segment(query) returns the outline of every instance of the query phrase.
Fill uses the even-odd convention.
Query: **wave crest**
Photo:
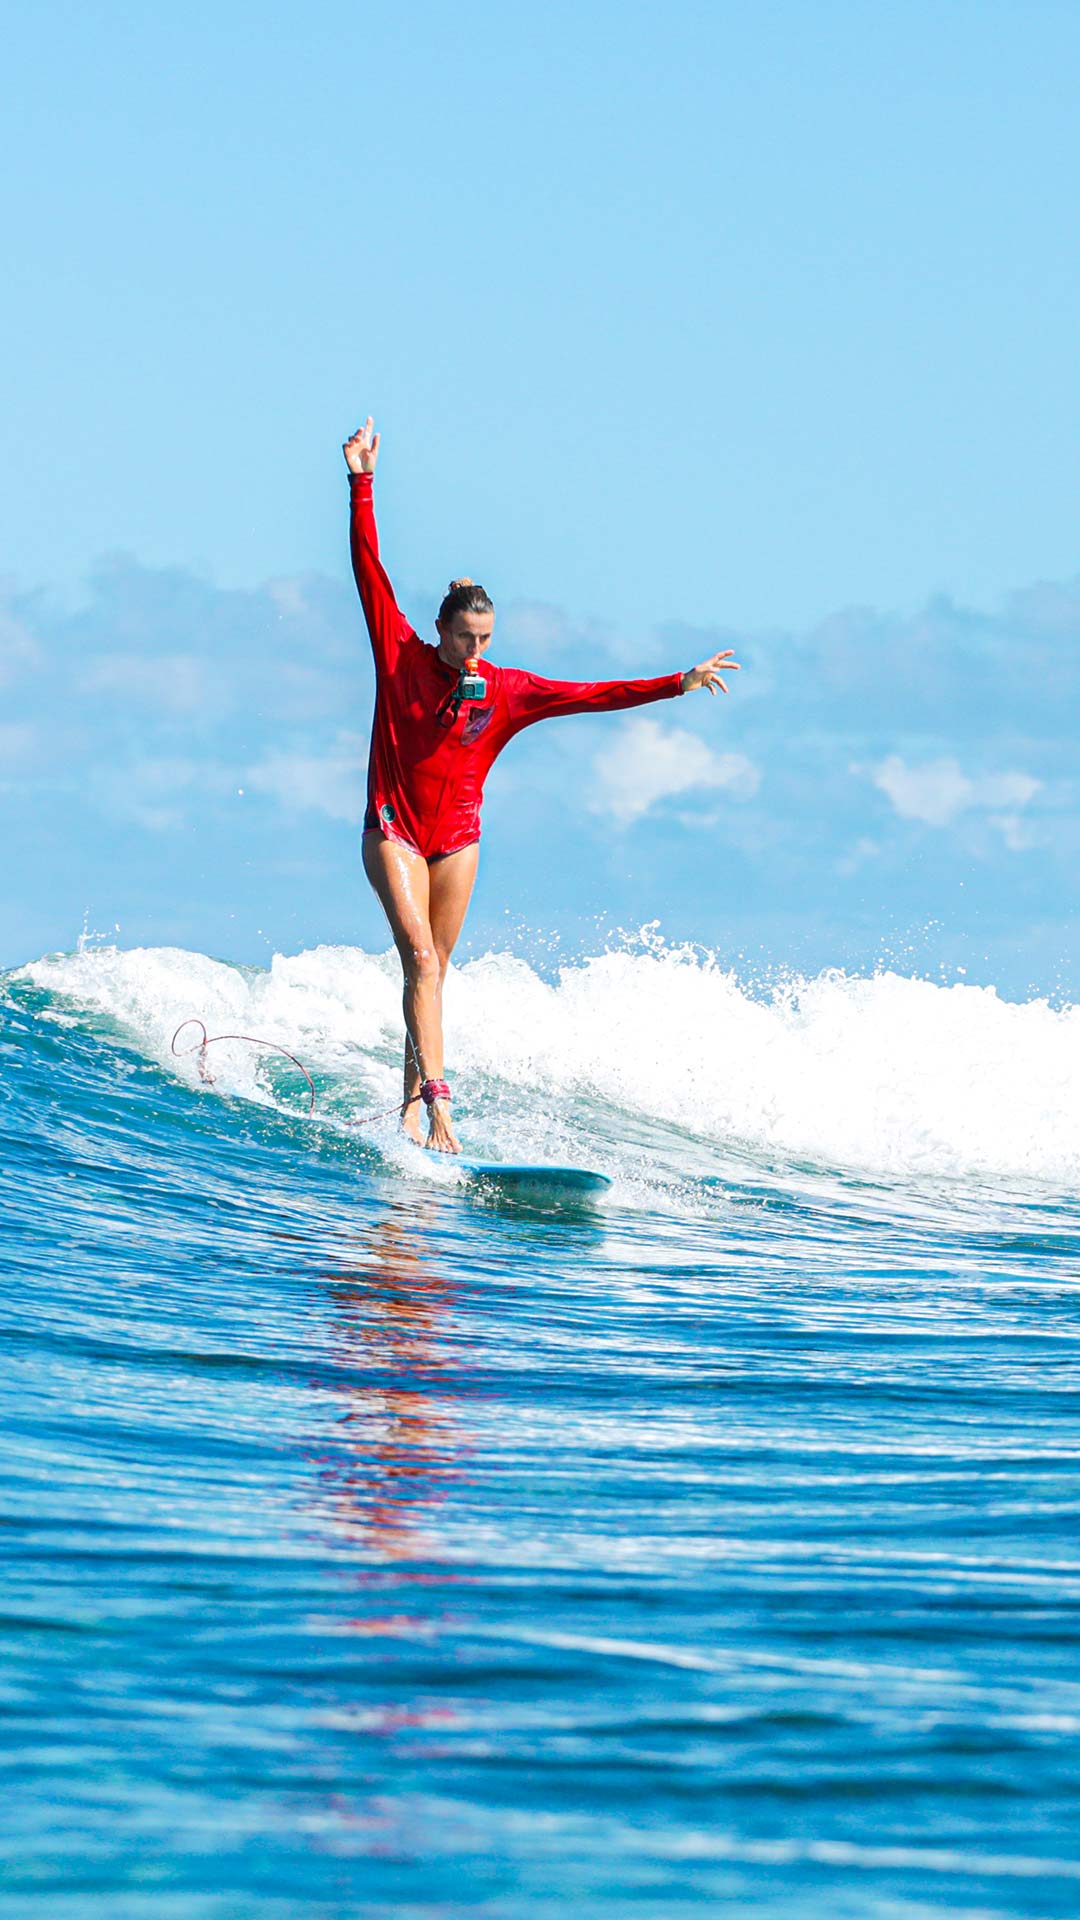
[[[677,1128],[703,1142],[875,1173],[1027,1177],[1071,1184],[1080,1179],[1080,1008],[1004,1001],[992,987],[943,985],[885,970],[863,978],[832,970],[763,987],[747,983],[708,954],[645,939],[565,966],[549,981],[517,954],[491,952],[452,971],[446,994],[448,1053],[463,1101],[477,1111],[489,1097],[528,1121],[530,1108],[557,1115],[573,1107],[579,1124],[603,1108],[605,1135],[612,1134],[612,1111]],[[194,1068],[169,1056],[170,1037],[182,1019],[197,1014],[214,1030],[242,1028],[292,1049],[313,1069],[352,1086],[359,1106],[395,1097],[401,1039],[400,980],[395,956],[333,946],[275,958],[268,970],[234,966],[175,948],[123,950],[86,944],[75,954],[38,960],[10,975],[102,1020],[171,1072],[192,1076]],[[221,1090],[259,1096],[258,1059],[222,1047]]]

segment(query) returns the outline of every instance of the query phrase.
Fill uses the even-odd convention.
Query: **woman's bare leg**
[[[420,1109],[414,1098],[422,1078],[442,1078],[443,1048],[438,996],[439,966],[429,920],[429,874],[425,858],[380,833],[368,831],[363,835],[363,860],[366,874],[387,916],[404,974],[403,1010],[406,1033],[403,1127],[418,1143],[422,1143]]]
[[[475,844],[456,853],[439,857],[429,863],[429,922],[439,966],[437,997],[440,1038],[442,1034],[442,1004],[443,988],[450,957],[464,921],[478,867],[479,845]],[[440,1102],[430,1110],[430,1130],[427,1145],[433,1148],[443,1145],[441,1137],[437,1137],[437,1127],[443,1115],[449,1122],[449,1115]],[[420,1085],[407,1040],[406,1045],[406,1083],[410,1086],[410,1067],[412,1071],[411,1089]],[[460,1151],[460,1145],[451,1127],[449,1133],[453,1151]]]
[[[464,922],[478,868],[479,843],[475,842],[457,852],[441,857],[429,864],[429,918],[440,969],[440,990],[446,974],[450,958]]]
[[[419,1107],[415,1099],[422,1078],[443,1077],[442,986],[448,960],[464,918],[476,873],[478,846],[472,846],[429,865],[422,856],[370,830],[362,839],[365,871],[387,916],[405,975],[403,1004],[406,1032],[403,1127],[416,1141],[421,1140]],[[445,1102],[436,1102],[429,1111],[429,1148],[453,1152],[460,1150]]]

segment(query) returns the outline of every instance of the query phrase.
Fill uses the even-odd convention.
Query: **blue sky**
[[[494,777],[475,938],[520,921],[583,939],[589,926],[660,919],[674,934],[798,964],[863,964],[884,954],[973,969],[1006,985],[1074,988],[1080,543],[1075,510],[1080,263],[1074,244],[1080,15],[1072,5],[674,5],[319,7],[308,17],[229,3],[165,12],[45,4],[9,23],[3,196],[13,284],[0,318],[9,381],[0,480],[9,589],[0,641],[0,805],[10,857],[0,961],[70,944],[83,923],[255,959],[273,946],[382,936],[357,874],[356,792],[371,685],[346,568],[340,438],[370,406],[386,434],[379,494],[385,552],[421,630],[446,577],[481,576],[500,605],[502,655],[558,674],[689,664],[713,641],[738,639],[748,670],[732,701],[539,730]],[[521,859],[539,808],[552,832],[572,822],[573,858],[552,863],[547,834]]]

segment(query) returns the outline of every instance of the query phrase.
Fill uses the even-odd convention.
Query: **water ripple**
[[[167,1063],[138,1024],[134,976],[117,966],[94,1006],[33,981],[8,981],[1,1033],[3,1328],[0,1385],[5,1920],[238,1920],[564,1917],[575,1902],[600,1920],[761,1910],[797,1920],[1074,1915],[1080,1874],[1080,1553],[1076,1548],[1080,1218],[1074,1193],[1043,1181],[860,1171],[711,1136],[653,1112],[628,1121],[578,1086],[556,1117],[561,1140],[604,1157],[616,1185],[600,1211],[561,1215],[474,1200],[453,1175],[287,1112],[290,1093],[248,1062],[208,1093]],[[390,1069],[377,1032],[362,1054],[326,1037],[323,1083],[342,1109],[360,1103]]]

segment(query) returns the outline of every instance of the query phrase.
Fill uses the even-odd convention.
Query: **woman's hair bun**
[[[438,618],[439,623],[454,619],[461,612],[483,613],[494,612],[493,603],[483,587],[466,576],[452,581],[439,609]]]

